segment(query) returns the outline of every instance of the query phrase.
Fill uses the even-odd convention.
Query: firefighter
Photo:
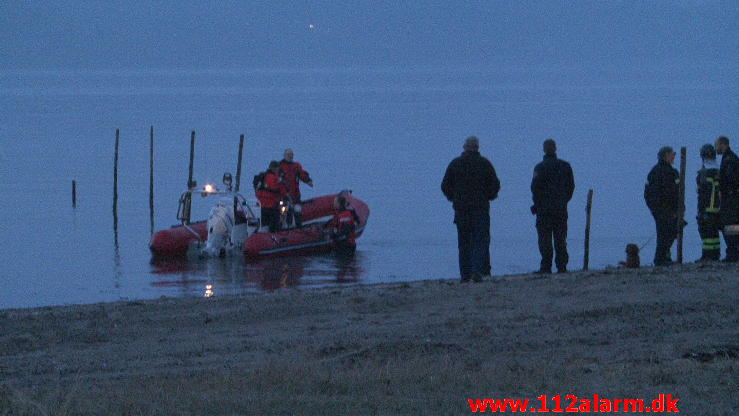
[[[346,197],[340,193],[334,199],[333,204],[335,212],[332,220],[327,223],[326,228],[328,228],[331,236],[336,244],[336,250],[339,254],[348,255],[354,254],[356,247],[356,227],[359,220],[355,211],[349,207]]]
[[[672,147],[666,146],[660,149],[658,153],[658,162],[649,172],[644,191],[644,197],[647,205],[655,221],[657,234],[657,240],[654,258],[654,266],[664,266],[672,264],[670,251],[678,233],[678,225],[679,185],[680,181],[678,172],[672,165],[675,159],[675,153]]]
[[[720,219],[723,226],[723,233],[726,244],[726,256],[724,261],[729,262],[739,262],[739,159],[735,153],[730,149],[729,140],[726,136],[721,136],[716,141],[716,149],[717,153],[722,155],[719,173],[721,203],[720,208]]]
[[[719,192],[719,166],[716,160],[716,152],[714,146],[710,144],[704,144],[700,150],[700,154],[702,161],[702,168],[698,171],[696,179],[697,183],[698,203],[697,220],[699,231],[702,241],[702,257],[697,261],[715,261],[720,259],[720,240],[719,231],[721,228],[719,213],[720,199]]]
[[[288,192],[282,180],[280,173],[279,163],[273,160],[270,163],[267,171],[257,176],[254,181],[256,191],[256,195],[259,200],[261,207],[261,218],[262,224],[268,226],[270,232],[275,232],[279,230],[280,216],[278,208],[280,201],[287,196]]]
[[[555,261],[558,273],[567,273],[568,256],[566,240],[568,215],[567,206],[573,195],[575,187],[573,171],[569,163],[556,157],[556,142],[550,138],[543,142],[544,159],[535,166],[531,187],[533,203],[530,211],[536,215],[536,226],[538,237],[538,244],[541,256],[540,268],[538,273],[543,274],[551,273],[553,255],[556,251]]]
[[[293,204],[298,204],[301,200],[300,186],[299,182],[301,181],[307,184],[308,186],[313,187],[313,182],[308,172],[304,170],[301,164],[293,161],[294,157],[294,153],[292,149],[289,148],[284,151],[284,159],[280,161],[279,166],[283,174],[284,183]]]

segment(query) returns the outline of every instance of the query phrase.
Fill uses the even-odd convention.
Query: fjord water
[[[0,73],[0,187],[2,198],[0,249],[1,272],[0,308],[8,308],[178,296],[201,296],[269,290],[281,287],[311,288],[326,285],[450,278],[458,277],[456,239],[451,206],[440,193],[440,182],[448,162],[460,153],[465,136],[479,135],[482,154],[492,161],[503,185],[498,199],[491,204],[493,274],[524,273],[539,268],[534,217],[529,213],[531,171],[541,158],[541,142],[550,136],[559,142],[559,156],[573,164],[577,189],[570,206],[569,236],[570,269],[581,269],[587,189],[594,189],[590,268],[602,268],[622,260],[626,243],[645,244],[641,262],[650,264],[654,246],[654,225],[642,199],[644,181],[660,146],[688,147],[686,261],[693,261],[701,252],[695,224],[695,172],[700,166],[697,149],[721,134],[736,139],[736,75],[732,69],[683,64],[626,68],[557,68],[344,67],[319,70],[149,71],[8,71]],[[186,182],[190,131],[196,130],[195,177],[199,183],[219,182],[224,171],[235,173],[239,134],[247,134],[241,189],[252,198],[251,178],[290,146],[315,181],[315,188],[302,187],[305,198],[351,189],[371,207],[369,222],[355,258],[349,262],[327,255],[279,259],[257,262],[212,260],[195,263],[152,263],[147,244],[150,236],[148,155],[149,127],[155,128],[155,230],[174,225],[177,202]],[[116,127],[121,130],[117,225],[112,215],[113,152]],[[71,180],[77,180],[77,209],[71,207]],[[209,206],[200,203],[196,218],[205,218]]]

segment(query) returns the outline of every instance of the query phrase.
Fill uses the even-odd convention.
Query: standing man
[[[493,166],[488,159],[481,156],[479,152],[479,139],[473,135],[466,139],[463,147],[464,151],[460,156],[451,161],[446,170],[441,186],[442,191],[448,200],[452,202],[455,211],[454,222],[457,226],[460,276],[463,283],[471,280],[478,282],[482,281],[483,277],[490,274],[489,246],[490,242],[490,225],[489,202],[497,198],[500,187],[500,183]]]
[[[716,160],[716,152],[714,146],[710,144],[704,144],[700,150],[700,154],[702,161],[702,167],[698,172],[696,180],[697,184],[698,202],[698,211],[697,220],[699,231],[702,241],[702,257],[697,261],[715,261],[720,259],[720,240],[719,231],[721,227],[719,215],[720,198],[719,197],[719,167]]]
[[[575,188],[573,172],[569,163],[556,157],[556,142],[552,139],[546,139],[543,144],[544,157],[542,162],[535,166],[531,187],[533,203],[530,211],[536,215],[536,226],[538,237],[538,244],[541,257],[541,264],[538,273],[543,274],[551,274],[552,266],[553,252],[556,252],[555,262],[558,273],[566,273],[568,260],[567,243],[567,222],[568,218],[567,205],[571,199]],[[554,241],[554,250],[551,246]]]
[[[292,149],[289,148],[284,151],[284,159],[280,162],[279,166],[284,175],[283,179],[292,203],[297,205],[301,200],[300,188],[299,181],[305,182],[308,186],[313,187],[313,182],[308,172],[304,170],[301,164],[293,161],[294,153]]]
[[[658,151],[658,162],[649,172],[644,191],[644,198],[655,220],[657,234],[657,238],[654,262],[654,266],[664,266],[672,264],[670,251],[678,233],[677,223],[679,199],[679,186],[680,180],[678,171],[672,165],[675,159],[675,152],[671,147],[665,146]]]
[[[720,219],[723,226],[723,235],[727,246],[726,251],[726,257],[723,261],[730,262],[739,262],[739,234],[736,228],[739,224],[739,159],[735,153],[730,149],[729,140],[726,136],[721,136],[716,141],[716,149],[717,153],[722,155],[719,175],[721,200],[720,211]]]

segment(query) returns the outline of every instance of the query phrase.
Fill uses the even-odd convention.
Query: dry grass
[[[470,414],[466,398],[534,398],[542,394],[652,399],[662,392],[678,397],[681,413],[694,415],[731,415],[739,413],[737,373],[737,296],[739,267],[715,265],[654,270],[577,273],[545,279],[513,275],[502,282],[467,286],[445,281],[337,289],[206,300],[171,300],[0,312],[0,365],[0,415],[206,415],[277,414],[323,415]]]

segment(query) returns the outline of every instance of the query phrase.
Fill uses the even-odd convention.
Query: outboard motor
[[[232,249],[231,236],[234,225],[234,221],[233,202],[228,198],[222,198],[210,211],[209,217],[207,222],[208,230],[207,244],[203,251],[206,255],[224,257],[227,250]]]

